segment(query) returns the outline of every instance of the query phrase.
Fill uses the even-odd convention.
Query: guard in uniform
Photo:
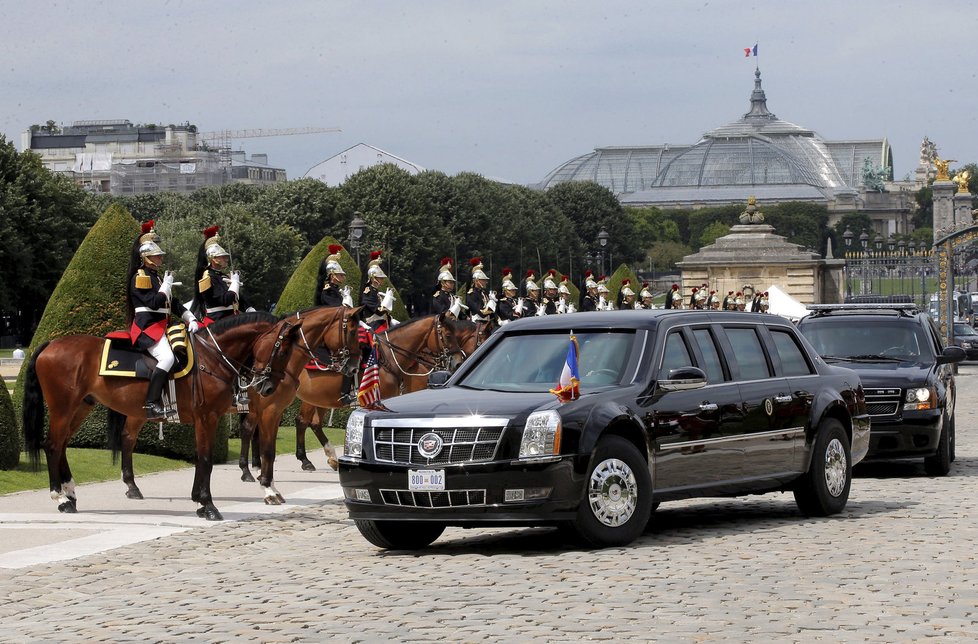
[[[605,277],[601,276],[598,281],[597,284],[598,301],[597,310],[608,311],[613,309],[613,305],[609,299],[610,291],[607,286]]]
[[[734,306],[735,306],[734,310],[740,311],[744,311],[746,306],[745,300],[742,292],[737,292],[735,297]]]
[[[671,289],[666,295],[664,307],[668,309],[675,308],[681,308],[681,297],[678,293],[679,288],[678,284],[672,284]],[[678,299],[680,305],[679,307],[675,306]]]
[[[630,286],[630,279],[627,278],[622,281],[622,287],[620,290],[620,294],[622,299],[621,310],[631,310],[642,307],[636,303],[636,294]]]
[[[597,284],[593,277],[593,273],[588,269],[585,273],[585,288],[586,292],[582,298],[580,310],[585,312],[597,310],[598,301]]]
[[[702,308],[697,306],[697,296],[700,290],[696,287],[693,287],[691,293],[689,301],[688,308],[691,309]]]
[[[640,301],[640,305],[642,309],[655,309],[655,306],[653,302],[653,295],[649,288],[649,282],[644,282],[643,287],[639,295]]]
[[[158,361],[150,380],[144,407],[147,420],[164,420],[169,412],[162,404],[162,392],[175,362],[175,357],[166,335],[166,328],[170,320],[172,292],[174,277],[172,271],[166,271],[161,279],[158,272],[162,267],[165,253],[158,244],[159,239],[153,228],[154,221],[142,225],[142,232],[133,245],[128,280],[127,316],[130,322],[130,336],[134,346],[152,355]],[[198,323],[193,314],[177,301],[172,307],[174,311],[179,313],[191,333],[198,331]]]
[[[571,292],[569,288],[569,277],[566,275],[562,275],[560,284],[558,287],[558,292],[559,300],[557,306],[557,310],[558,314],[573,313],[577,310],[574,304],[571,300]]]
[[[558,290],[556,273],[552,268],[544,279],[543,290],[543,294],[542,303],[544,307],[544,315],[557,315],[557,306]]]
[[[763,291],[759,304],[759,312],[765,313],[769,313],[769,295],[768,291]]]
[[[477,257],[470,260],[472,284],[467,293],[465,302],[471,321],[477,323],[486,323],[491,321],[497,305],[497,298],[494,292],[487,292],[486,288],[489,277],[484,273],[481,258]]]
[[[517,300],[518,288],[512,280],[512,272],[508,267],[503,270],[502,290],[503,298],[499,300],[496,311],[498,320],[500,325],[504,325],[516,319],[522,318],[523,306],[522,301]]]
[[[439,289],[433,294],[432,313],[436,314],[440,314],[448,312],[452,314],[457,318],[461,315],[461,307],[456,294],[456,281],[451,271],[452,267],[451,262],[451,258],[446,257],[441,260],[441,264],[437,278],[439,285]]]
[[[731,306],[731,302],[735,301],[734,290],[729,290],[727,294],[723,299],[721,309],[724,310],[735,310],[735,306]]]
[[[545,307],[541,299],[541,293],[540,288],[535,281],[535,270],[528,270],[524,285],[526,296],[525,304],[529,308],[524,315],[546,315]]]
[[[244,301],[240,291],[242,285],[239,272],[233,271],[226,273],[230,260],[230,254],[220,246],[219,226],[212,226],[203,231],[204,241],[199,250],[195,276],[197,287],[192,307],[193,313],[202,320],[200,325],[205,327],[212,323],[238,313],[243,306],[250,313],[256,310]]]
[[[321,262],[316,291],[316,304],[320,306],[335,307],[342,306],[353,307],[352,295],[349,286],[345,285],[346,274],[340,263],[340,254],[343,246],[336,244],[328,245],[329,255]]]
[[[387,329],[391,321],[390,312],[394,304],[393,289],[389,289],[383,294],[379,293],[379,288],[387,277],[381,266],[381,251],[372,251],[367,271],[368,285],[364,288],[361,298],[362,309],[361,314],[363,321],[367,323],[375,333],[381,333]]]

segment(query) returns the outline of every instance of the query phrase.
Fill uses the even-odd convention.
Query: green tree
[[[339,197],[339,191],[316,179],[304,178],[275,184],[266,188],[254,202],[253,212],[267,221],[286,224],[298,231],[304,240],[307,247],[311,247],[327,235],[339,239],[345,239],[350,219],[343,216],[337,208]]]
[[[19,430],[12,402],[5,384],[0,387],[0,470],[8,470],[16,468],[19,463],[23,442]]]
[[[573,223],[580,243],[579,260],[583,259],[585,249],[597,249],[597,237],[602,228],[609,234],[609,240],[605,252],[612,257],[618,258],[625,262],[640,261],[644,254],[635,237],[633,220],[625,214],[623,207],[611,191],[597,183],[586,181],[570,181],[556,185],[545,192],[547,199]]]
[[[816,251],[824,255],[826,248],[826,240],[831,234],[828,228],[828,210],[826,205],[801,202],[785,202],[764,208],[766,222],[773,226],[776,234],[784,236],[788,241]],[[838,242],[833,240],[834,248],[838,249]]]
[[[700,236],[699,243],[701,248],[712,244],[719,238],[727,235],[730,231],[730,227],[722,222],[717,221],[705,228]]]
[[[739,214],[744,211],[744,206],[739,204],[733,204],[724,206],[697,209],[689,214],[689,245],[698,250],[703,244],[703,235],[707,228],[718,222],[730,227],[739,223]]]
[[[860,238],[864,233],[870,246],[875,235],[872,219],[867,215],[860,213],[851,213],[842,216],[834,227],[834,243],[839,250],[840,257],[845,252],[855,252],[861,249]],[[851,245],[846,247],[844,234],[848,230],[852,232]]]
[[[308,308],[316,305],[316,290],[320,264],[329,254],[328,249],[330,245],[339,243],[335,238],[327,236],[320,240],[299,263],[287,282],[278,299],[275,310],[281,315]],[[346,285],[350,286],[352,299],[358,306],[361,289],[361,274],[354,259],[345,248],[341,251],[340,263],[346,275]]]
[[[912,224],[915,229],[925,228],[933,228],[933,190],[930,184],[922,188],[915,193],[914,197],[916,205],[911,221]]]
[[[654,266],[656,272],[663,272],[675,270],[677,268],[676,264],[682,261],[684,257],[693,253],[693,249],[686,245],[678,242],[671,241],[655,242],[650,252],[650,256],[654,258]]]
[[[630,286],[637,296],[641,288],[641,282],[639,282],[634,272],[626,264],[621,263],[611,276],[608,281],[607,285],[610,292],[608,297],[611,302],[617,304],[619,291],[621,290],[624,279],[630,279]]]

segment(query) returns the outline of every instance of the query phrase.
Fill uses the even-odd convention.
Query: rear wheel
[[[587,477],[587,488],[573,524],[577,534],[589,544],[600,547],[626,545],[640,536],[648,522],[652,509],[652,487],[651,478],[646,460],[635,446],[625,439],[617,436],[607,436],[599,442],[593,454]]]
[[[794,491],[795,500],[801,512],[807,516],[826,516],[840,512],[845,508],[850,490],[852,474],[849,439],[841,423],[837,419],[827,418],[820,423],[814,443],[811,463],[808,471],[802,478]]]
[[[443,532],[445,528],[444,524],[429,522],[392,521],[358,520],[354,522],[361,535],[375,546],[386,549],[411,550],[425,548],[435,541]]]
[[[942,428],[937,447],[937,454],[924,458],[924,468],[926,473],[931,476],[945,476],[949,473],[951,461],[953,460],[953,435],[954,427],[952,421],[945,417],[942,424]]]

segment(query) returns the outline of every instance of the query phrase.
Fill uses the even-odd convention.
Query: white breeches
[[[165,335],[147,350],[157,361],[157,368],[169,372],[172,368],[175,362],[175,357],[173,352]]]

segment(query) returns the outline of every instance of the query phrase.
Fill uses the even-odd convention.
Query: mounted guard
[[[470,318],[472,322],[485,324],[491,322],[497,306],[497,297],[494,291],[487,292],[486,287],[490,278],[483,272],[483,265],[480,257],[476,257],[470,260],[472,285],[467,294],[465,303],[468,309]]]
[[[381,256],[382,252],[378,250],[371,252],[367,273],[368,282],[361,297],[361,303],[363,307],[362,318],[371,328],[376,333],[380,333],[387,329],[391,324],[390,312],[393,308],[395,299],[393,289],[389,287],[383,295],[378,291],[387,277],[381,266],[382,260]]]
[[[199,250],[195,278],[197,286],[191,310],[201,321],[201,326],[205,327],[212,323],[238,313],[242,307],[248,312],[256,311],[244,299],[241,293],[242,282],[239,271],[227,272],[230,261],[230,253],[220,245],[219,226],[211,226],[203,231],[204,241]]]
[[[598,292],[598,283],[594,280],[592,271],[588,270],[585,273],[585,293],[581,300],[581,305],[580,310],[583,312],[598,310],[598,303],[599,299]]]
[[[321,263],[317,281],[316,300],[317,305],[330,307],[343,306],[350,308],[354,306],[350,287],[345,284],[346,274],[340,262],[342,246],[337,244],[332,244],[328,246],[329,255]]]
[[[456,294],[456,281],[452,271],[452,259],[445,256],[441,261],[439,271],[437,276],[438,290],[434,293],[431,312],[435,314],[450,313],[458,320],[461,316],[461,304]]]
[[[512,280],[512,271],[508,268],[504,268],[501,289],[504,297],[499,301],[497,309],[497,315],[500,326],[522,317],[524,307],[522,298],[517,299],[518,288]]]

